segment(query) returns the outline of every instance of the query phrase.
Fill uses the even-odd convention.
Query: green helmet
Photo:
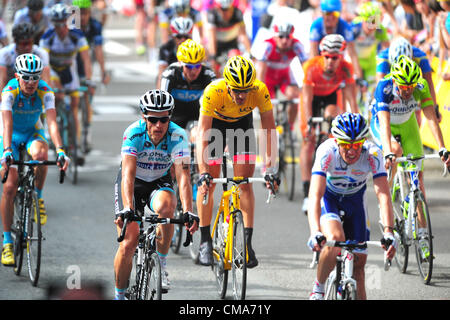
[[[75,6],[76,6],[82,9],[89,8],[92,6],[92,1],[90,0],[73,0],[72,5]]]
[[[376,3],[370,2],[364,2],[358,7],[357,12],[359,17],[366,21],[370,19],[371,17],[375,17],[377,18],[381,16],[381,12],[380,8]]]
[[[422,75],[421,70],[418,64],[408,57],[404,55],[400,55],[397,59],[396,62],[391,65],[390,73],[391,77],[397,84],[402,85],[410,85],[415,84],[421,79]]]

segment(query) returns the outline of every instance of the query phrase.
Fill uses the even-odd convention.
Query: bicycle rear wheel
[[[224,299],[226,294],[228,281],[228,270],[225,269],[224,258],[224,245],[226,240],[226,236],[223,225],[224,219],[224,213],[220,212],[216,228],[215,229],[212,246],[213,246],[213,262],[212,269],[215,275],[216,279],[217,291],[220,299]]]
[[[421,239],[421,241],[426,241],[427,249],[429,250],[424,250],[419,243],[419,238],[415,239],[414,243],[415,247],[416,260],[418,265],[419,272],[423,280],[424,284],[429,284],[432,278],[433,262],[434,257],[433,254],[433,237],[431,227],[430,215],[429,213],[428,206],[425,200],[421,200],[423,201],[418,201],[416,211],[418,215],[419,213],[418,209],[420,205],[427,224],[427,230],[426,234]],[[417,230],[419,223],[418,219],[416,214],[415,219],[415,225]],[[414,237],[419,236],[416,230]]]
[[[162,300],[162,281],[160,261],[158,256],[156,252],[152,252],[149,256],[144,263],[144,267],[142,275],[141,294],[141,300]]]
[[[183,229],[184,225],[178,224],[177,223],[174,227],[174,231],[170,246],[171,249],[173,253],[178,254],[181,246],[183,235]],[[177,219],[181,219],[183,213],[181,208],[177,208],[175,218]]]
[[[201,237],[200,232],[195,232],[192,236],[192,241],[189,247],[189,250],[191,258],[195,264],[198,264],[199,262],[199,250],[201,239]]]
[[[403,213],[403,206],[404,200],[401,195],[400,189],[400,185],[404,180],[399,176],[403,174],[402,172],[397,172],[393,180],[391,196],[394,212],[395,225],[394,228],[394,235],[398,242],[398,246],[397,251],[394,258],[398,268],[401,273],[405,273],[407,269],[408,264],[409,252],[409,248],[408,239],[405,228],[405,216]]]
[[[296,159],[295,147],[293,135],[293,131],[290,130],[289,126],[286,126],[286,131],[284,135],[285,145],[285,168],[286,178],[288,182],[288,200],[291,201],[293,200],[295,192],[295,183],[296,179],[295,175],[296,163],[295,159]]]
[[[247,247],[242,212],[239,210],[234,213],[233,228],[232,263],[232,280],[233,296],[235,300],[244,300],[246,292],[247,268]]]
[[[37,285],[39,279],[41,262],[42,238],[40,215],[38,205],[38,201],[36,195],[33,194],[30,203],[30,205],[27,209],[27,215],[26,222],[27,220],[26,249],[28,265],[28,269],[30,280],[33,286]]]
[[[67,114],[68,120],[67,128],[68,132],[68,137],[66,149],[71,160],[69,167],[69,177],[73,184],[77,184],[78,178],[78,166],[80,163],[78,151],[77,138],[77,134],[75,125],[75,121],[70,110]]]
[[[11,233],[14,243],[14,256],[15,264],[13,269],[15,274],[20,275],[22,267],[23,260],[24,246],[24,227],[22,218],[24,213],[23,208],[24,195],[22,191],[18,191],[15,198],[14,203],[14,212],[13,223],[11,227]]]

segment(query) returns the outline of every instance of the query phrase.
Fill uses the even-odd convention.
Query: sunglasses
[[[40,75],[20,75],[21,79],[26,82],[33,81],[38,81],[40,79]]]
[[[190,35],[182,34],[179,34],[175,35],[175,38],[178,39],[186,39],[190,38]]]
[[[56,28],[59,27],[63,27],[67,25],[67,23],[65,22],[53,22],[53,26]]]
[[[338,60],[340,56],[336,55],[323,55],[325,59],[330,59],[334,61]]]
[[[246,94],[250,92],[251,88],[247,89],[231,89],[232,92],[236,94]]]
[[[397,84],[397,87],[401,90],[408,91],[414,89],[416,86],[416,84],[406,85],[401,85]]]
[[[340,12],[338,11],[326,11],[322,13],[326,16],[328,16],[333,15],[333,16],[338,18],[340,16]]]
[[[168,116],[159,117],[144,115],[144,118],[148,121],[153,124],[155,124],[159,121],[164,124],[165,123],[167,123],[170,119],[170,117]]]
[[[365,139],[362,139],[358,141],[352,142],[347,141],[339,139],[336,139],[337,142],[339,146],[343,147],[345,150],[349,150],[352,149],[357,150],[362,147],[365,141]]]
[[[279,35],[277,36],[281,39],[289,39],[290,37],[290,35]]]
[[[187,69],[191,70],[200,68],[203,65],[200,63],[196,64],[183,64],[183,67],[184,65]]]

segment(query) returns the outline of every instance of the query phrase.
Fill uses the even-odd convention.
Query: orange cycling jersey
[[[201,103],[200,113],[221,120],[228,122],[235,122],[252,112],[256,108],[258,108],[260,113],[263,113],[272,109],[271,99],[266,85],[262,82],[258,80],[255,80],[254,84],[247,96],[245,103],[242,105],[238,105],[234,103],[230,94],[229,93],[224,79],[219,79],[212,82],[205,88]]]
[[[304,70],[304,84],[313,86],[313,96],[328,96],[338,89],[341,82],[345,81],[346,84],[356,83],[353,77],[353,67],[349,62],[342,60],[334,75],[330,76],[324,73],[324,56],[317,56],[306,61],[303,68]]]

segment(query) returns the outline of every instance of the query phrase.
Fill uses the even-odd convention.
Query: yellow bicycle
[[[235,177],[231,178],[217,178],[211,179],[212,183],[232,184],[231,189],[223,191],[219,206],[212,230],[211,234],[213,250],[213,262],[212,269],[216,277],[217,283],[218,293],[221,299],[224,299],[226,294],[228,281],[228,271],[231,270],[232,276],[233,298],[236,300],[244,300],[246,292],[247,264],[248,258],[246,241],[242,211],[240,209],[240,185],[244,183],[261,182],[266,183],[265,178],[254,178]],[[267,199],[267,204],[270,200],[272,192]]]

